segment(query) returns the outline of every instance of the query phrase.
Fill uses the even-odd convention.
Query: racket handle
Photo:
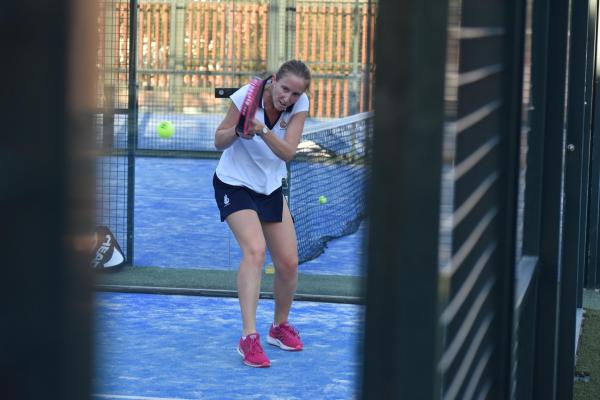
[[[235,127],[235,132],[237,136],[242,137],[244,134],[244,127],[245,119],[246,119],[245,115],[240,115],[240,117],[236,126]]]

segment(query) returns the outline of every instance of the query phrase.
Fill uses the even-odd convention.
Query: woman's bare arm
[[[219,150],[224,150],[232,145],[238,138],[235,131],[235,127],[237,124],[240,115],[241,114],[233,102],[230,106],[228,111],[222,122],[219,125],[215,133],[214,143],[215,147]]]
[[[269,130],[269,133],[260,135],[263,140],[278,157],[284,161],[291,161],[295,156],[301,137],[307,113],[308,112],[300,112],[293,115],[288,124],[284,138],[282,139]],[[264,125],[259,120],[254,120],[252,131],[261,132]]]

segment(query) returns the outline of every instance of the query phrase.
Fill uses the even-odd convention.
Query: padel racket
[[[247,135],[249,131],[255,116],[258,105],[258,101],[260,97],[260,91],[262,88],[263,81],[259,78],[255,77],[250,82],[248,91],[243,101],[240,112],[240,117],[236,127],[236,131],[240,136]]]

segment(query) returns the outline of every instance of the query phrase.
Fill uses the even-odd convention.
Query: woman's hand
[[[256,134],[254,130],[251,126],[248,132],[245,134],[242,132],[238,132],[240,138],[247,140],[252,140]]]
[[[248,134],[250,140],[251,139],[256,135],[261,136],[263,129],[265,125],[257,119],[252,120]]]

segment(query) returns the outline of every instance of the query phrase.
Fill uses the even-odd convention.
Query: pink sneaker
[[[293,351],[298,351],[302,350],[303,346],[299,333],[294,327],[287,322],[283,322],[277,326],[271,326],[267,340],[269,344],[277,346],[284,350]]]
[[[247,335],[245,340],[241,338],[237,349],[238,353],[243,357],[244,364],[252,367],[265,368],[270,366],[270,362],[265,353],[260,343],[259,334],[254,332],[253,334]]]

